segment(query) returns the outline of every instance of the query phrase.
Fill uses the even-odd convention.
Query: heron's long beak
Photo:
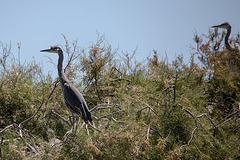
[[[213,26],[210,28],[220,28],[220,25],[215,25],[217,26]]]
[[[221,28],[225,29],[226,27],[227,26],[223,26],[221,23],[221,25],[216,25],[211,27],[214,28]]]
[[[40,50],[40,52],[44,52],[55,53],[52,49],[47,49],[43,50]]]

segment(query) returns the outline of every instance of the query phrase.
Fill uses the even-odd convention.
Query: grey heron
[[[233,51],[233,49],[229,43],[228,39],[229,41],[229,37],[231,33],[231,25],[227,22],[221,24],[220,25],[212,26],[212,28],[218,28],[227,29],[227,33],[225,37],[225,46],[227,50],[232,51]]]
[[[87,105],[87,104],[83,96],[80,92],[68,79],[65,74],[62,66],[64,57],[62,49],[58,46],[51,46],[51,48],[49,49],[42,50],[39,52],[46,52],[53,53],[57,53],[59,57],[58,60],[58,77],[59,75],[60,84],[62,92],[63,99],[65,104],[71,113],[73,118],[72,125],[74,124],[74,113],[77,114],[82,114],[82,117],[86,123],[88,121],[92,122],[92,117]]]

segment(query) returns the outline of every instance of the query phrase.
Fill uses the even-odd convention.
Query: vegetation
[[[210,30],[208,35],[194,36],[196,47],[192,49],[192,55],[188,63],[183,62],[183,56],[179,55],[171,64],[166,59],[160,59],[157,51],[153,50],[153,57],[147,59],[146,63],[138,62],[135,58],[135,53],[121,52],[115,50],[105,41],[104,36],[98,36],[97,41],[91,43],[87,49],[79,48],[76,41],[70,44],[64,36],[66,43],[64,47],[66,65],[66,74],[84,95],[93,116],[96,129],[88,125],[87,128],[82,125],[83,121],[80,117],[73,134],[66,137],[64,135],[71,128],[62,118],[68,118],[69,112],[63,102],[58,80],[52,79],[51,74],[43,75],[41,65],[32,60],[29,64],[19,65],[11,52],[11,44],[1,44],[0,61],[0,102],[1,110],[0,115],[1,119],[0,132],[1,137],[0,144],[0,156],[4,159],[175,159],[240,159],[240,121],[239,117],[240,87],[239,52],[240,38],[239,33],[230,40],[235,49],[232,54],[226,50],[222,42],[225,34]],[[54,58],[53,62],[58,62]]]

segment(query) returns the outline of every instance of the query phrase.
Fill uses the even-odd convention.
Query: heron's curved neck
[[[225,44],[226,48],[230,51],[232,50],[232,48],[229,43],[230,42],[228,42],[231,31],[231,26],[227,28],[227,33],[225,37]]]
[[[62,65],[63,65],[63,60],[64,56],[63,58],[63,52],[61,51],[62,52],[57,55],[59,55],[58,64],[58,73],[60,81],[64,81],[65,79],[65,77]]]

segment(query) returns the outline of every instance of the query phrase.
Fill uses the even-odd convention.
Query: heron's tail
[[[87,120],[92,121],[92,117],[90,112],[88,110],[87,112]]]
[[[84,118],[85,121],[89,121],[92,122],[92,116],[90,112],[88,111],[87,110],[86,115]]]

